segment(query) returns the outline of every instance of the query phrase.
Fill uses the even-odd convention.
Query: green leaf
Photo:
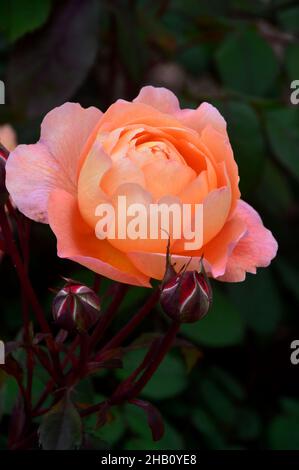
[[[241,401],[245,399],[245,393],[243,388],[237,380],[228,372],[223,369],[216,367],[212,367],[210,371],[210,377],[221,386],[222,386],[225,391],[230,394],[233,398]]]
[[[281,399],[280,402],[282,408],[285,413],[299,417],[299,401],[289,397],[285,397]]]
[[[278,64],[274,54],[271,48],[267,43],[255,30],[245,29],[232,34],[222,43],[216,54],[216,62],[220,76],[225,86],[250,95],[263,95],[269,92],[275,80],[278,73]]]
[[[299,74],[299,44],[295,43],[297,44],[291,44],[287,47],[286,52],[285,59],[285,63],[287,71],[290,81],[297,80],[298,80]]]
[[[277,262],[277,267],[279,272],[281,276],[281,278],[287,289],[291,291],[296,298],[298,303],[299,301],[299,270],[297,269],[289,263],[284,259],[280,257],[278,261]]]
[[[142,393],[143,396],[156,400],[160,400],[172,397],[178,395],[186,388],[187,384],[185,369],[182,361],[175,356],[168,354],[144,389]],[[117,377],[122,380],[135,370],[140,363],[141,363],[146,351],[144,349],[140,350],[131,351],[124,356],[124,368],[116,372]]]
[[[37,372],[37,368],[36,367],[34,375],[33,373],[32,393],[32,399],[34,404],[36,404],[44,391],[46,386],[46,381],[44,380],[39,377]],[[44,405],[45,407],[50,406],[51,402],[51,397],[49,397],[45,400]]]
[[[2,387],[2,394],[3,392],[2,400],[3,406],[2,410],[3,414],[11,414],[12,411],[17,399],[19,392],[19,388],[17,383],[15,379],[12,377],[7,376],[7,378],[5,382]]]
[[[229,286],[229,292],[231,297],[247,324],[255,331],[262,334],[269,334],[273,333],[279,322],[282,315],[282,304],[274,281],[269,270],[261,270],[256,276],[247,275],[246,282],[233,284]]]
[[[271,449],[278,450],[299,450],[299,436],[298,432],[299,412],[299,401],[288,397],[281,398],[281,405],[283,412],[278,415],[279,416],[274,417],[270,424],[268,432],[268,441]]]
[[[47,112],[54,107],[60,105],[74,94],[80,86],[94,63],[99,45],[100,6],[98,0],[92,0],[85,2],[76,0],[63,3],[57,13],[42,31],[29,36],[22,42],[18,43],[12,54],[8,70],[8,76],[10,96],[12,103],[18,110],[23,111],[28,117],[36,117]]]
[[[234,423],[236,412],[235,406],[230,398],[216,383],[208,378],[206,378],[200,381],[200,392],[204,402],[214,417],[220,422],[230,425]]]
[[[293,176],[299,180],[299,161],[297,156],[299,145],[299,110],[294,108],[280,108],[267,113],[266,118],[267,130],[270,143],[273,151],[277,159],[291,172]]]
[[[256,411],[251,409],[246,408],[242,408],[237,411],[236,420],[236,426],[235,430],[236,434],[239,439],[247,441],[248,440],[252,440],[257,438],[261,432],[262,428],[261,421]]]
[[[0,7],[0,17],[6,19],[2,23],[1,29],[3,30],[10,41],[13,42],[21,37],[25,34],[31,32],[40,27],[45,23],[50,13],[51,7],[51,0],[26,0],[26,3],[22,0],[9,0],[9,2],[1,2]]]
[[[243,337],[244,331],[244,324],[238,312],[230,301],[220,290],[213,286],[213,303],[210,311],[205,317],[195,324],[189,325],[183,325],[181,331],[189,338],[197,343],[212,347],[221,347],[234,345],[240,343]]]
[[[299,448],[298,418],[298,416],[285,414],[281,414],[274,418],[270,424],[268,435],[268,439],[269,445],[272,450],[298,450]]]
[[[81,445],[82,439],[82,425],[80,415],[70,400],[66,398],[57,404],[45,415],[39,428],[39,437],[41,446],[45,450],[69,450],[77,448]]]
[[[267,159],[266,161],[264,170],[256,192],[259,202],[262,207],[267,209],[268,212],[276,216],[286,212],[292,203],[293,198],[290,186],[287,177],[273,161]],[[265,198],[265,194],[267,194],[267,198]]]
[[[89,433],[95,437],[96,437],[112,445],[116,444],[121,438],[125,432],[125,426],[124,417],[118,408],[114,407],[111,411],[111,416],[107,423],[103,426],[97,428],[97,414],[90,415],[89,417],[84,420],[86,428],[89,429]],[[97,400],[98,402],[101,400]]]
[[[97,398],[98,402],[102,399],[96,395],[95,392],[92,380],[89,376],[79,382],[74,391],[74,397],[73,397],[75,402],[78,403],[87,405],[97,403],[93,401]]]
[[[299,31],[299,6],[294,6],[296,7],[289,8],[284,10],[279,13],[278,18],[278,19],[280,23],[286,31],[294,33],[298,33]]]
[[[192,411],[192,421],[195,426],[202,434],[205,440],[210,447],[214,449],[221,449],[225,447],[224,438],[213,417],[212,418],[208,412],[205,409],[198,407]]]
[[[209,53],[208,48],[201,44],[200,44],[189,47],[187,47],[177,56],[177,60],[186,70],[194,75],[198,75],[203,72],[207,65],[209,58]]]
[[[248,105],[244,103],[231,101],[220,105],[219,108],[227,122],[228,126],[228,132],[236,161],[239,168],[241,193],[243,194],[256,187],[257,182],[262,175],[265,161],[265,143],[263,137],[259,120],[255,111]]]
[[[143,38],[141,32],[142,31],[138,25],[136,15],[134,11],[128,7],[120,8],[116,11],[117,32],[118,54],[126,69],[132,81],[137,82],[141,79],[145,57],[147,49],[143,43]]]

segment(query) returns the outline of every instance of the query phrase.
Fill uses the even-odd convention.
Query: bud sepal
[[[70,279],[66,279],[67,283],[56,295],[53,301],[52,308],[53,317],[57,326],[67,331],[71,331],[75,330],[83,332],[86,331],[97,322],[100,314],[100,300],[97,294],[90,288],[76,281]]]
[[[183,268],[179,273],[176,273],[170,259],[169,250],[169,245],[168,243],[167,254],[166,267],[164,279],[162,280],[161,287],[160,303],[165,313],[172,319],[184,323],[192,323],[197,321],[204,317],[208,312],[212,301],[212,291],[211,286],[203,265],[203,261],[201,258],[199,271],[187,271],[188,265]]]

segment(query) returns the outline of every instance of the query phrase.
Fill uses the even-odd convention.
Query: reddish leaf
[[[147,416],[148,423],[152,433],[153,440],[156,441],[160,440],[164,434],[164,425],[162,417],[159,411],[150,403],[139,399],[130,400],[130,403],[136,405],[144,410]]]

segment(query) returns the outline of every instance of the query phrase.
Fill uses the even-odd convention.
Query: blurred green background
[[[279,243],[279,255],[269,269],[261,270],[256,276],[248,275],[245,283],[225,285],[213,281],[215,301],[210,314],[197,325],[183,327],[184,335],[199,347],[201,354],[197,364],[189,371],[192,359],[185,349],[172,351],[142,394],[161,410],[166,422],[166,435],[157,445],[153,443],[142,411],[131,405],[114,409],[111,422],[95,432],[91,418],[85,424],[94,446],[102,445],[101,440],[118,449],[299,449],[299,367],[290,363],[290,343],[299,337],[299,256],[298,252],[299,220],[299,107],[291,103],[291,82],[299,78],[299,6],[297,1],[279,0],[180,0],[158,1],[144,0],[100,1],[11,0],[0,2],[0,77],[6,84],[6,105],[0,106],[0,123],[10,123],[16,128],[19,143],[31,143],[38,139],[41,119],[50,109],[67,101],[78,101],[84,106],[95,105],[104,111],[117,98],[133,99],[143,84],[166,86],[177,94],[183,106],[196,107],[204,100],[215,104],[226,118],[230,137],[240,172],[242,197],[254,206],[262,215],[265,225],[272,230]],[[59,260],[56,256],[55,238],[48,227],[34,224],[32,230],[30,270],[33,282],[49,311],[51,298],[48,288],[60,285],[59,275],[69,275],[84,282],[92,282],[92,274],[70,262]],[[16,277],[8,259],[4,258],[0,266],[0,325],[1,339],[12,340],[20,328],[20,297]],[[109,394],[116,384],[142,357],[143,350],[134,350],[127,354],[124,369],[83,381],[77,392],[77,400],[90,404]],[[5,447],[8,421],[16,395],[16,386],[12,378],[0,385],[0,447]],[[146,289],[131,288],[110,334],[126,321],[149,293]],[[140,330],[138,334],[159,332],[165,320],[158,308]],[[41,370],[37,372],[34,383],[34,394],[38,397],[44,386],[45,378]]]

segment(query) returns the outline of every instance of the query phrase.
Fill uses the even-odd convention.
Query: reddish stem
[[[42,393],[38,401],[35,406],[33,411],[34,415],[38,415],[38,411],[39,409],[43,404],[46,400],[48,396],[51,392],[52,391],[55,384],[55,380],[50,380],[46,385],[45,389]],[[77,336],[74,340],[72,344],[70,346],[68,353],[63,360],[61,366],[63,371],[69,361],[71,356],[75,351],[78,346],[80,341],[79,336]]]
[[[145,371],[141,378],[135,384],[131,393],[131,398],[136,398],[139,394],[147,384],[154,374],[173,344],[180,327],[180,323],[175,321],[171,325],[163,340],[160,345],[160,346],[157,352],[154,356],[151,363]]]
[[[0,207],[0,224],[4,238],[6,247],[18,274],[23,291],[27,298],[30,302],[42,332],[48,334],[46,339],[48,346],[54,365],[61,380],[62,380],[62,373],[60,365],[59,357],[53,337],[49,326],[44,316],[43,310],[37,298],[27,275],[26,269],[24,266],[18,251],[8,222],[4,207]]]
[[[122,387],[121,383],[114,393],[111,398],[98,404],[92,406],[81,411],[81,416],[84,417],[99,411],[104,405],[111,406],[115,404],[120,404],[127,400],[135,399],[149,381],[163,360],[173,344],[180,327],[180,323],[174,321],[171,325],[168,331],[161,342],[158,348],[153,355],[149,364],[145,371],[139,380],[130,388],[127,387],[128,380],[126,378],[123,383],[127,386]],[[143,362],[131,376],[133,378],[139,373],[144,364],[145,360]]]
[[[113,300],[105,313],[102,318],[99,322],[92,335],[89,342],[89,351],[91,351],[93,347],[103,334],[108,327],[114,316],[122,300],[128,289],[128,286],[123,284],[118,284],[118,289]],[[55,382],[52,380],[47,384],[45,389],[34,408],[34,414],[38,413],[40,408],[43,404],[53,389]],[[62,371],[69,361],[70,356],[76,349],[80,342],[79,334],[74,340],[69,350],[69,354],[65,357],[62,363]],[[70,378],[69,376],[69,381],[75,377],[72,373]]]
[[[121,330],[103,347],[98,356],[100,357],[100,354],[110,349],[114,349],[122,344],[122,343],[143,320],[152,310],[158,301],[160,296],[160,290],[158,287],[147,300],[143,306]]]
[[[116,293],[112,301],[104,315],[101,318],[95,328],[91,336],[90,343],[90,351],[95,347],[98,342],[103,336],[118,310],[119,307],[129,287],[128,285],[124,284],[118,284]]]

